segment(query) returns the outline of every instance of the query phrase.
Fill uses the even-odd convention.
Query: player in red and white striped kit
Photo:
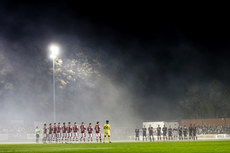
[[[86,129],[84,125],[84,123],[83,121],[80,127],[81,132],[81,136],[80,140],[81,142],[83,138],[84,142],[85,142],[85,138],[86,136],[85,131]]]
[[[46,122],[43,127],[43,137],[42,142],[45,143],[46,143],[47,137],[47,131]]]
[[[94,130],[95,128],[96,136],[96,140],[98,143],[99,138],[101,143],[101,138],[100,127],[99,122],[98,120],[97,125],[96,123]]]
[[[60,142],[61,138],[61,127],[60,122],[58,122],[57,129],[57,142]]]
[[[72,129],[71,122],[68,122],[67,131],[67,144],[68,142],[71,143],[72,141]]]
[[[54,123],[53,130],[53,141],[56,141],[57,143],[57,128],[56,123]]]
[[[65,124],[65,123],[64,121],[62,128],[62,144],[65,138],[65,143],[67,140],[67,133],[66,135],[67,128]]]
[[[53,128],[51,123],[50,123],[48,128],[49,132],[49,137],[48,140],[50,144],[52,140]]]
[[[91,123],[90,122],[88,128],[87,126],[88,136],[88,143],[91,139],[91,143],[93,140],[93,132],[92,134],[93,130]]]
[[[78,143],[78,130],[79,130],[76,122],[75,121],[73,128],[74,135],[73,136],[73,143],[76,139],[76,143]]]

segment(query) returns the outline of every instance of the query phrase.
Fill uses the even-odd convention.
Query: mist
[[[213,30],[215,27],[205,26],[198,27],[194,21],[191,32],[190,22],[183,21],[184,27],[178,21],[164,22],[152,22],[152,16],[144,14],[140,15],[136,13],[132,15],[121,10],[121,14],[115,14],[107,8],[109,18],[103,17],[104,10],[91,14],[83,9],[73,9],[71,4],[64,4],[60,2],[55,4],[51,3],[36,5],[36,11],[32,10],[34,4],[24,5],[20,3],[16,9],[10,9],[11,4],[4,2],[0,7],[1,11],[0,34],[0,109],[1,127],[8,126],[12,122],[22,121],[33,128],[39,123],[40,129],[42,124],[53,122],[53,97],[52,62],[49,58],[49,45],[56,42],[60,47],[60,54],[55,62],[56,98],[56,122],[75,122],[79,124],[84,121],[86,125],[99,121],[103,125],[106,119],[110,121],[112,132],[119,133],[122,128],[127,129],[125,134],[130,135],[136,126],[141,127],[143,122],[150,121],[179,121],[184,118],[194,117],[190,114],[184,113],[181,104],[186,100],[192,97],[190,92],[194,85],[199,85],[199,93],[205,93],[213,82],[219,82],[225,87],[221,88],[215,88],[219,94],[229,88],[229,51],[228,38],[219,37],[218,33],[214,35],[208,33],[207,27]],[[221,95],[222,101],[229,101],[229,95]],[[226,112],[218,117],[229,117]],[[210,117],[217,117],[211,113]],[[220,102],[215,100],[214,104]],[[116,15],[120,16],[117,20]]]
[[[100,53],[95,56],[92,49],[86,48],[79,49],[80,44],[78,44],[78,49],[75,44],[69,48],[63,48],[62,56],[56,62],[56,114],[57,118],[56,122],[76,122],[80,125],[81,122],[85,122],[85,124],[91,123],[95,124],[97,120],[103,125],[106,119],[110,121],[112,129],[116,132],[116,129],[133,128],[137,125],[141,126],[142,122],[141,117],[138,111],[138,106],[134,103],[138,101],[136,96],[126,87],[126,84],[122,84],[117,80],[109,76],[109,72],[105,70],[111,68],[101,61],[104,57],[101,57]],[[38,125],[34,124],[38,122],[41,129],[41,123],[53,123],[53,102],[52,61],[48,59],[46,54],[41,54],[41,56],[33,57],[29,55],[20,57],[21,53],[32,48],[43,53],[39,47],[35,44],[25,47],[20,44],[15,44],[11,47],[10,42],[1,39],[1,64],[2,68],[1,75],[2,79],[1,100],[1,111],[0,115],[3,121],[1,126],[5,127],[12,122],[22,121],[27,125],[34,127]],[[57,62],[60,60],[64,61],[62,65]],[[92,64],[90,62],[96,59],[96,63]],[[75,61],[74,66],[69,65]],[[71,71],[74,74],[67,73]],[[68,77],[63,76],[68,74]],[[68,49],[70,50],[68,54]]]
[[[193,47],[181,44],[176,48],[170,49],[172,53],[170,62],[164,63],[171,68],[166,71],[158,61],[154,60],[155,57],[148,59],[148,52],[139,52],[140,47],[133,47],[139,45],[133,44],[125,48],[114,46],[111,44],[103,48],[102,46],[92,48],[86,47],[77,39],[73,45],[62,45],[62,51],[60,58],[64,64],[61,67],[56,63],[57,71],[60,67],[61,72],[56,72],[56,99],[57,121],[76,121],[79,123],[83,121],[87,123],[99,121],[102,123],[107,119],[111,121],[111,125],[119,127],[128,127],[141,126],[142,121],[161,120],[176,120],[184,116],[178,116],[178,101],[185,97],[187,89],[195,82],[203,81],[196,78],[201,79],[203,74],[193,73],[201,69],[187,66],[185,70],[183,65],[177,65],[180,60],[187,61],[186,57],[192,59],[188,61],[188,65],[200,64],[203,60],[201,54],[195,51],[190,55],[182,56],[178,51],[182,52]],[[33,121],[52,122],[53,115],[52,92],[52,62],[48,57],[48,45],[41,48],[37,45],[42,43],[37,42],[25,47],[20,42],[13,45],[1,38],[1,45],[2,69],[2,86],[1,115],[4,120],[22,120]],[[71,77],[76,81],[69,80],[66,86],[61,86],[60,79],[65,77],[61,74],[72,68],[68,64],[75,59],[81,59],[80,64],[75,70],[75,74]],[[92,65],[90,67],[95,74],[88,73],[82,74],[76,69],[83,66],[86,61]],[[147,50],[154,50],[156,55],[163,50],[156,47],[151,47]],[[120,50],[111,56],[107,50]],[[66,36],[66,42],[74,42],[73,39]],[[174,69],[182,69],[183,73],[179,71],[174,72]],[[26,56],[20,54],[30,50]],[[97,63],[91,63],[97,58]],[[39,56],[33,57],[34,53]]]

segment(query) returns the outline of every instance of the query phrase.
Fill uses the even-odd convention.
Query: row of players
[[[172,129],[170,125],[168,128],[165,125],[161,128],[159,124],[155,132],[154,129],[150,124],[148,128],[149,136],[150,141],[154,141],[153,133],[156,132],[158,142],[160,139],[161,141],[161,131],[163,134],[163,140],[177,140],[179,135],[179,140],[187,140],[189,138],[189,140],[197,140],[197,128],[194,123],[194,125],[190,124],[189,128],[185,127],[187,126],[185,124],[183,128],[182,126],[177,127],[175,123],[174,129],[173,127]],[[146,140],[147,142],[147,137],[146,132],[147,134],[147,128],[145,126],[142,128],[143,136],[143,141]],[[140,131],[137,127],[135,130],[136,137],[135,140],[138,141],[139,141],[139,133]],[[187,136],[189,132],[189,136],[188,138]]]
[[[78,143],[79,134],[78,133],[79,129],[77,123],[75,122],[73,126],[71,126],[71,122],[68,122],[68,125],[65,124],[65,121],[61,127],[60,123],[60,121],[56,126],[56,122],[52,127],[52,123],[50,123],[48,127],[46,126],[48,125],[44,124],[43,131],[43,140],[42,138],[43,143],[46,143],[47,141],[50,143],[53,141],[57,143],[61,143],[59,142],[66,143],[70,143],[74,142]],[[93,128],[91,123],[90,122],[87,128],[86,128],[84,124],[84,122],[82,122],[80,126],[80,141],[86,141],[86,129],[88,133],[88,142],[93,141]],[[95,129],[96,141],[98,142],[100,141],[101,143],[101,135],[100,131],[101,129],[99,123],[100,122],[97,122],[94,128]],[[110,137],[110,135],[109,133],[109,139],[111,143]],[[105,125],[104,128],[105,130]],[[106,122],[107,124],[107,121]],[[104,140],[105,142],[105,139]]]

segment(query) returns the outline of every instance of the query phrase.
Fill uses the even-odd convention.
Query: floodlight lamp
[[[58,55],[59,51],[59,47],[56,45],[51,45],[50,48],[51,54],[56,55]]]

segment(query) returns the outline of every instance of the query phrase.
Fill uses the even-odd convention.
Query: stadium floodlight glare
[[[56,59],[57,56],[53,54],[50,54],[50,58],[52,59]]]
[[[53,44],[51,45],[50,45],[49,49],[51,53],[50,56],[51,60],[52,58],[53,64],[53,121],[56,122],[56,103],[55,90],[56,86],[55,85],[55,62],[57,57],[59,53],[59,49],[60,50],[58,46]]]
[[[55,59],[57,56],[59,52],[59,47],[56,45],[51,45],[49,49],[50,49],[51,52],[50,57],[51,59]]]

